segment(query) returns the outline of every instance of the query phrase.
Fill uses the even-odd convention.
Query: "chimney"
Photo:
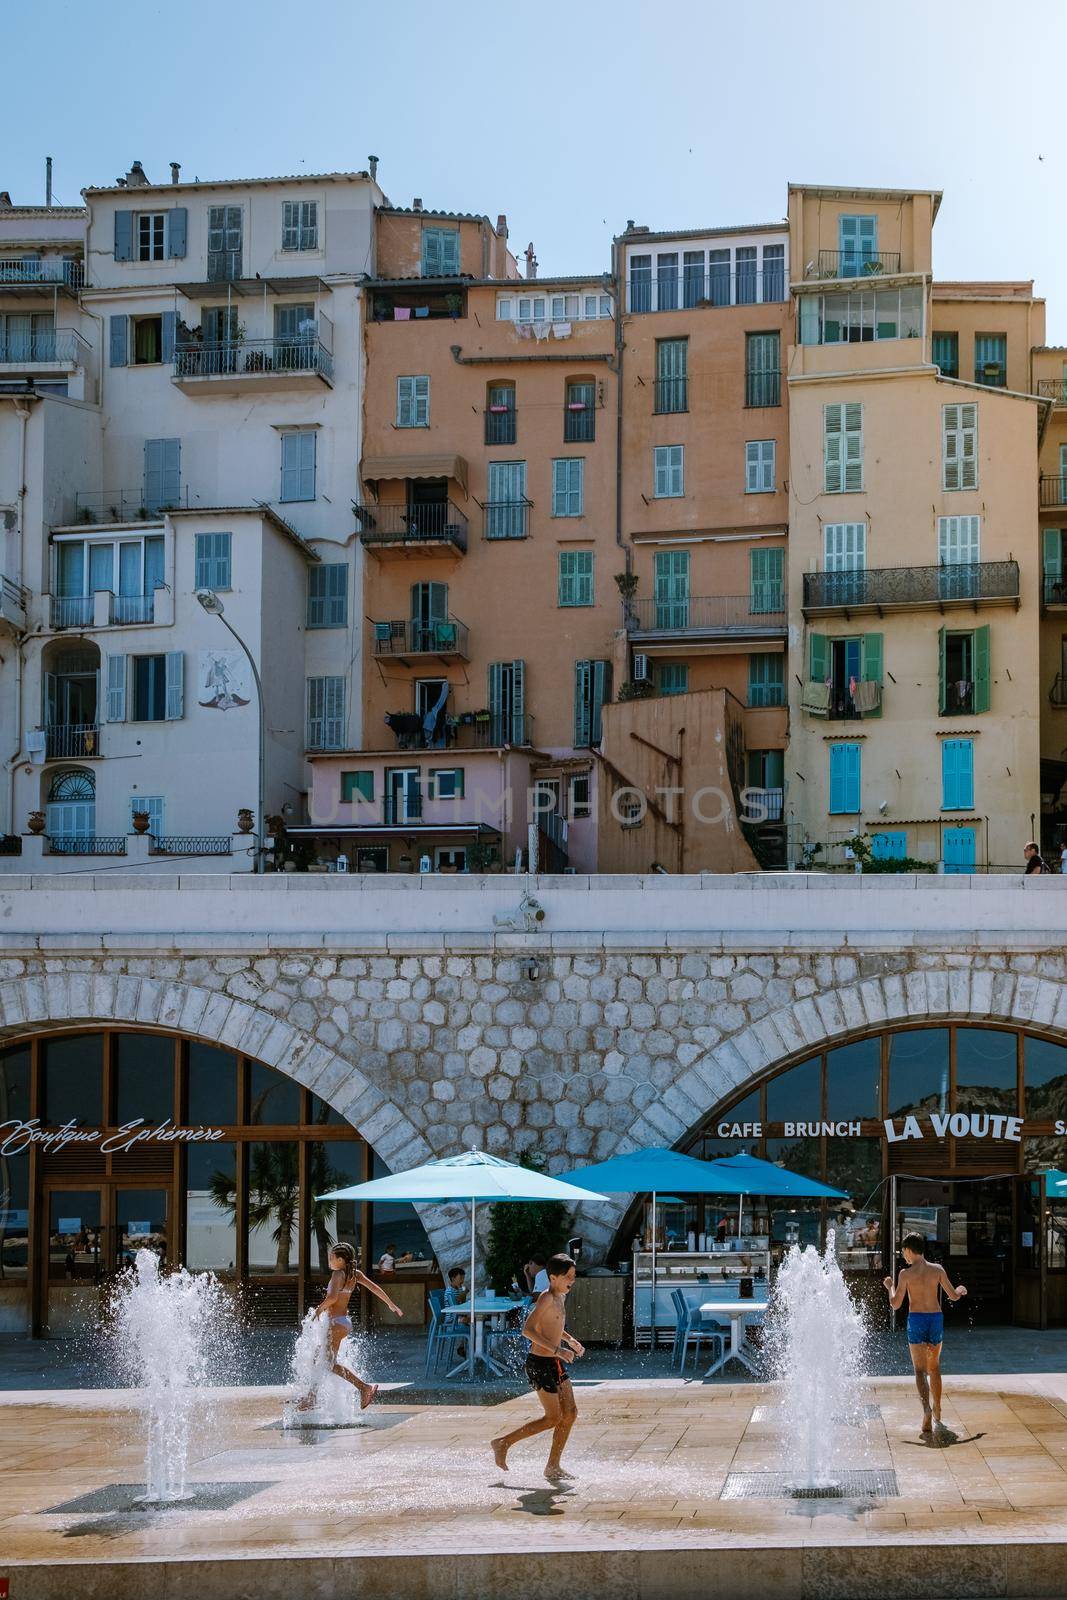
[[[368,162],[369,174],[372,182],[377,182],[377,172],[379,160],[377,156],[372,154],[368,156]]]
[[[180,174],[181,170],[180,163],[172,161],[170,164],[171,176],[171,184],[176,185],[180,183]]]
[[[52,208],[52,181],[53,159],[51,156],[46,156],[46,198],[45,200],[46,208]]]
[[[423,209],[423,202],[421,197],[415,197],[413,200],[413,210],[420,213]]]
[[[507,218],[505,214],[499,214],[497,220],[496,231],[499,238],[506,241],[508,234]]]
[[[0,190],[0,209],[5,209],[12,208],[13,203],[11,199],[10,192],[5,190]]]
[[[149,181],[139,160],[134,160],[126,178],[126,187],[149,187]]]
[[[526,266],[526,273],[525,275],[527,279],[536,279],[538,264],[533,245],[532,240],[526,248],[525,252]]]
[[[628,219],[626,223],[625,232],[629,233],[633,231],[635,227],[635,219]]]

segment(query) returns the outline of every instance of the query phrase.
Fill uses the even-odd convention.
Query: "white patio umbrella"
[[[520,1201],[605,1202],[605,1196],[503,1160],[475,1148],[463,1154],[427,1163],[421,1167],[315,1196],[320,1201],[353,1200],[425,1203],[466,1202],[471,1206],[471,1253],[470,1292],[472,1309],[475,1298],[476,1231],[476,1207],[479,1202]],[[468,1340],[468,1374],[474,1372],[474,1338]]]

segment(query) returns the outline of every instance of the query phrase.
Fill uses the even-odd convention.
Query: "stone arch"
[[[162,1029],[249,1055],[289,1077],[331,1104],[393,1169],[402,1170],[435,1158],[433,1150],[400,1108],[349,1059],[265,1004],[287,1000],[264,987],[260,1003],[184,981],[126,972],[101,973],[85,970],[16,976],[0,983],[0,1043],[61,1028],[116,1025]],[[469,1248],[469,1224],[461,1206],[444,1205],[417,1208],[436,1256],[443,1262]]]

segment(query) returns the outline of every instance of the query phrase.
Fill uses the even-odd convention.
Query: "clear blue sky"
[[[379,178],[393,202],[508,215],[516,254],[532,239],[544,273],[606,269],[610,237],[630,218],[660,228],[770,220],[785,214],[787,181],[944,189],[935,236],[935,271],[944,278],[1032,278],[1049,302],[1048,339],[1067,343],[1067,159],[1056,68],[1067,56],[1067,9],[1060,1],[916,0],[848,6],[817,0],[707,0],[671,5],[637,0],[514,7],[491,0],[324,0],[298,7],[272,0],[103,1],[39,0],[5,6],[4,136],[0,180],[18,204],[43,200],[44,156],[54,156],[56,197],[72,204],[85,184],[109,183],[139,157],[153,181],[167,178],[169,160],[181,160],[184,177],[237,177],[364,167],[369,151],[380,156]]]

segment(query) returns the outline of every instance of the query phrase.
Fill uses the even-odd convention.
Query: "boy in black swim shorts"
[[[572,1386],[567,1367],[574,1359],[584,1355],[584,1347],[564,1330],[564,1301],[576,1277],[575,1263],[569,1256],[557,1255],[547,1262],[549,1289],[539,1296],[522,1330],[532,1345],[525,1366],[526,1374],[543,1407],[543,1416],[491,1442],[494,1460],[502,1470],[507,1470],[507,1454],[511,1446],[542,1431],[553,1430],[553,1439],[544,1476],[552,1483],[569,1481],[574,1476],[562,1467],[561,1455],[577,1416]]]

